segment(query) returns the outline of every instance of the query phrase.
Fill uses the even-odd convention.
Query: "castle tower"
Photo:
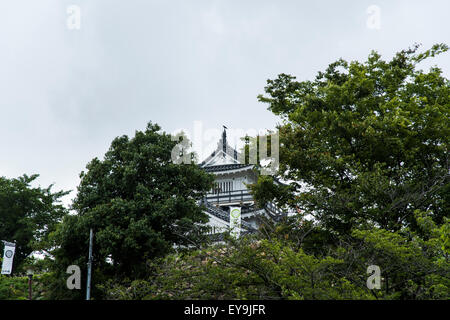
[[[248,187],[249,184],[257,183],[258,175],[255,165],[251,164],[240,163],[241,155],[238,151],[230,146],[227,140],[226,127],[224,126],[222,137],[219,141],[216,150],[200,164],[201,168],[207,172],[215,175],[214,185],[204,200],[207,210],[206,212],[210,218],[209,225],[212,229],[212,233],[218,233],[222,232],[229,227],[229,207],[241,207],[242,227],[241,232],[252,232],[258,228],[258,216],[265,216],[269,218],[276,219],[283,213],[274,206],[270,205],[258,209]]]

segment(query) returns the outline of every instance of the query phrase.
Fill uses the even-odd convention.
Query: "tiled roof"
[[[248,167],[249,167],[250,169],[251,165],[241,164],[226,164],[224,165],[207,166],[202,168],[207,172],[213,172],[222,171],[233,170]]]
[[[224,221],[228,223],[230,222],[230,218],[228,213],[225,211],[214,206],[207,202],[203,204],[205,204],[206,210],[207,212]],[[241,227],[242,227],[248,230],[255,230],[250,224],[244,221],[241,221]]]

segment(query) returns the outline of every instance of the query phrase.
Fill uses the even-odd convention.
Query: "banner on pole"
[[[13,259],[15,252],[15,243],[11,243],[6,241],[3,241],[5,246],[4,249],[3,260],[2,265],[1,274],[11,274],[12,270],[13,263]]]
[[[230,207],[230,235],[237,239],[240,235],[241,223],[241,207]]]

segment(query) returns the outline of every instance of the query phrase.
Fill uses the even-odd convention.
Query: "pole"
[[[28,275],[28,286],[29,284],[28,300],[32,300],[32,279],[33,275]]]
[[[87,283],[86,300],[90,300],[91,281],[92,257],[93,236],[93,231],[91,227],[90,231],[89,250],[88,268]]]

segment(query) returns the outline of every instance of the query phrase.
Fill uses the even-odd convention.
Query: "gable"
[[[225,153],[221,150],[216,150],[215,155],[209,158],[208,158],[202,166],[203,167],[220,165],[235,164],[239,164],[239,161],[235,159],[231,156],[230,155]]]

